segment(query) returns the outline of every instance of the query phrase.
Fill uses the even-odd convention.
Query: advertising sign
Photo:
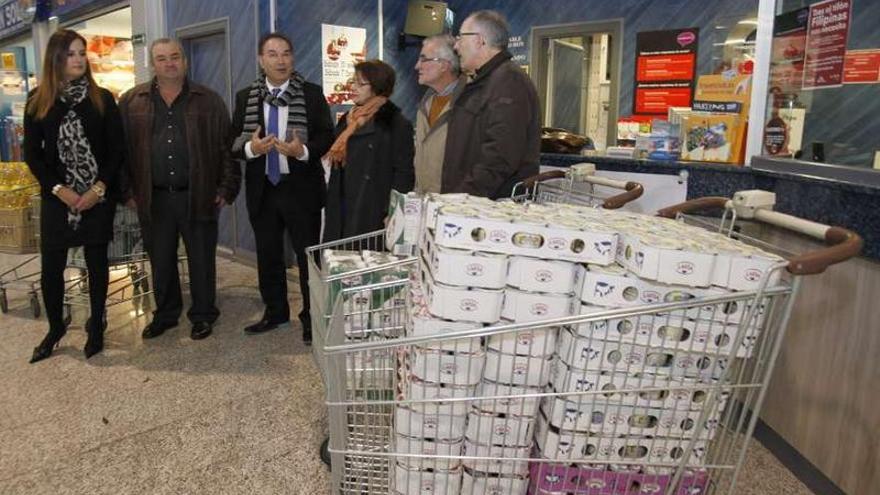
[[[807,90],[838,86],[842,85],[846,50],[851,14],[851,0],[826,0],[810,6],[809,18],[807,32],[803,80],[802,89]]]
[[[699,28],[688,28],[662,31],[641,32],[637,34],[636,63],[633,113],[644,115],[667,115],[669,107],[687,107],[691,104],[694,87]]]
[[[330,105],[337,105],[352,104],[353,90],[355,79],[354,65],[366,59],[366,29],[361,28],[322,24],[322,60],[323,90]]]
[[[880,83],[880,49],[867,49],[863,50],[847,50],[844,65],[844,71],[843,84],[863,84]]]

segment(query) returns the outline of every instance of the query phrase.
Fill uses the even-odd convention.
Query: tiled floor
[[[212,337],[198,342],[190,340],[186,321],[156,340],[143,342],[139,335],[148,317],[133,317],[130,302],[111,307],[105,352],[86,362],[82,356],[84,314],[75,313],[72,327],[53,357],[35,365],[27,364],[32,348],[41,340],[46,328],[45,319],[33,320],[25,292],[9,292],[10,312],[0,318],[0,494],[125,494],[256,493],[315,494],[328,492],[329,474],[316,455],[326,427],[323,386],[309,350],[301,344],[298,327],[248,337],[240,330],[262,314],[254,269],[222,258],[218,262],[220,319]],[[762,447],[752,442],[737,494],[811,494]],[[18,256],[0,255],[0,273],[22,259]],[[293,315],[300,303],[295,283],[290,283]]]

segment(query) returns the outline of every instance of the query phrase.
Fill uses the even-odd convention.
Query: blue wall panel
[[[257,0],[214,0],[210,2],[201,2],[182,0],[166,0],[166,22],[168,34],[173,36],[176,29],[212,20],[229,17],[230,33],[229,33],[231,85],[233,94],[254,80],[256,73],[256,41],[257,35],[256,14]],[[255,252],[255,247],[252,229],[248,220],[245,206],[243,185],[242,190],[234,206],[237,218],[236,231],[234,235],[237,239],[237,246],[240,250]],[[221,239],[232,238],[232,224],[229,211],[225,211],[220,222]]]

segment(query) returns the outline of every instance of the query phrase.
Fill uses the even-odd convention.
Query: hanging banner
[[[811,5],[810,9],[806,44],[803,81],[802,89],[807,90],[834,87],[842,85],[846,50],[851,14],[851,0],[826,0]]]
[[[334,105],[352,104],[353,90],[355,79],[354,65],[359,62],[364,61],[366,57],[366,29],[360,28],[322,24],[322,46],[323,90],[329,104]]]
[[[880,83],[880,49],[866,49],[862,50],[850,50],[846,52],[843,83],[846,84],[865,84]]]
[[[637,33],[636,62],[633,113],[644,115],[667,115],[669,107],[689,107],[692,100],[696,70],[696,63],[699,28],[688,28],[671,30],[643,32]]]

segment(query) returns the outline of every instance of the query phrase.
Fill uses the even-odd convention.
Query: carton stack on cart
[[[514,325],[509,332],[417,344],[398,354],[398,403],[395,407],[395,475],[395,491],[402,494],[541,493],[638,493],[641,486],[661,494],[672,481],[673,468],[687,454],[689,467],[676,493],[703,493],[707,480],[701,469],[728,396],[699,385],[727,379],[728,357],[748,358],[758,336],[763,311],[738,302],[665,312],[661,305],[757,288],[764,274],[782,259],[707,230],[662,218],[566,205],[500,203],[461,195],[430,196],[422,207],[423,228],[419,229],[419,267],[412,281],[406,335],[418,337],[468,331],[477,335],[483,326]],[[658,305],[654,312],[575,324],[542,325],[542,321],[646,305]],[[591,390],[648,389],[649,392],[588,394]]]

